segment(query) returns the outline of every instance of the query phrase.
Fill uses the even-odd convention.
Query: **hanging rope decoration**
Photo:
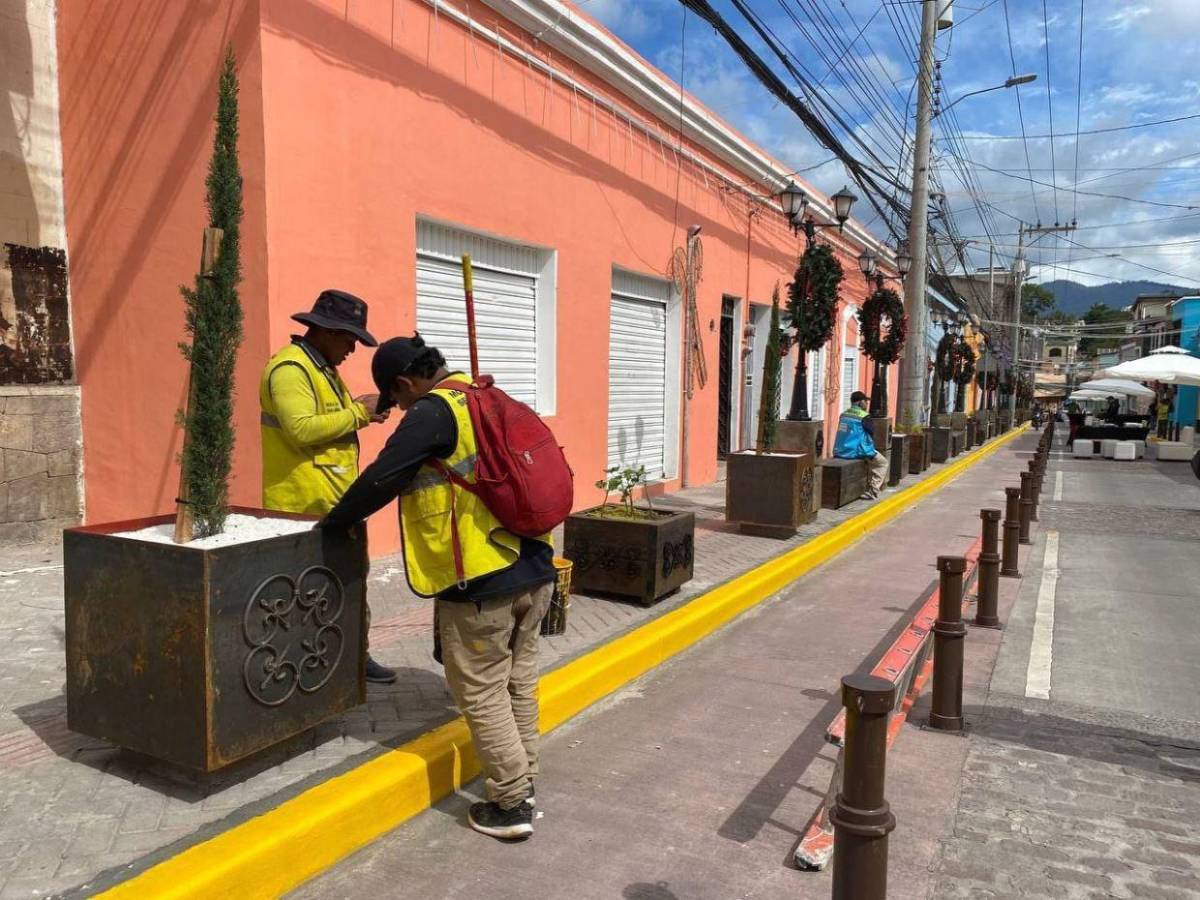
[[[890,365],[898,360],[905,341],[908,323],[904,311],[903,302],[897,292],[887,288],[879,287],[866,300],[858,313],[863,350],[868,357],[880,365]],[[889,325],[886,337],[881,334],[883,319],[888,319]]]
[[[976,368],[976,360],[973,348],[963,336],[956,345],[957,369],[955,381],[960,384],[968,383],[973,378]]]
[[[944,384],[954,380],[956,367],[955,336],[947,331],[938,342],[935,359],[935,370],[938,377]]]
[[[844,275],[843,269],[828,245],[813,245],[802,255],[793,280],[788,286],[788,304],[786,324],[793,333],[790,344],[800,347],[801,352],[817,351],[831,339],[835,323],[839,287]]]

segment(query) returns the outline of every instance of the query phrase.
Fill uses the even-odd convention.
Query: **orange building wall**
[[[215,0],[205,3],[166,3],[147,8],[119,0],[60,0],[58,7],[61,113],[72,314],[82,405],[86,517],[93,522],[170,512],[177,494],[180,435],[174,416],[184,400],[187,372],[176,345],[184,338],[184,307],[178,286],[192,283],[199,261],[202,230],[207,225],[203,183],[211,149],[218,74],[226,46],[234,46],[241,83],[240,150],[245,189],[242,243],[245,339],[238,367],[237,444],[231,493],[234,502],[256,504],[260,496],[260,454],[257,435],[257,370],[267,346],[265,198],[263,188],[261,53],[256,0]]]
[[[709,381],[691,403],[690,481],[703,484],[715,478],[719,331],[722,294],[742,297],[747,311],[747,201],[691,167],[678,168],[671,152],[588,107],[572,93],[415,0],[349,4],[342,0],[225,0],[213,14],[180,3],[130,44],[115,28],[96,30],[79,0],[63,0],[64,130],[75,311],[82,385],[90,521],[169,510],[176,493],[178,434],[171,422],[183,395],[184,370],[174,346],[182,334],[182,305],[175,288],[195,272],[203,219],[203,176],[211,140],[217,66],[225,43],[233,41],[242,75],[242,162],[247,185],[243,246],[247,339],[240,356],[236,501],[256,503],[259,490],[257,378],[262,363],[297,327],[288,319],[327,286],[351,290],[370,303],[370,329],[381,338],[412,332],[415,322],[415,228],[418,215],[557,251],[557,413],[549,420],[576,470],[578,505],[599,499],[592,485],[606,465],[609,304],[613,265],[660,277],[690,224],[703,225],[704,273],[697,299]],[[755,218],[749,263],[749,301],[768,304],[775,282],[787,283],[803,243],[766,209]],[[843,301],[860,305],[867,292],[852,249],[843,254]],[[399,542],[393,514],[383,513],[372,521],[372,555],[393,551]],[[370,391],[369,352],[360,350],[342,369],[353,391]],[[361,432],[364,461],[371,460],[392,428],[378,425]],[[551,61],[611,98],[615,92],[557,55]],[[830,442],[839,410],[836,400],[825,411]],[[501,21],[506,38],[532,44],[515,26]],[[488,25],[496,23],[487,7],[472,3],[471,11]],[[871,366],[862,360],[859,387],[870,388]]]

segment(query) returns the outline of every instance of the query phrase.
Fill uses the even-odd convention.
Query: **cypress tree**
[[[214,143],[206,183],[209,227],[222,229],[223,235],[212,272],[196,277],[194,287],[180,287],[186,306],[186,328],[191,343],[180,345],[185,359],[191,364],[192,380],[189,404],[183,423],[187,436],[181,462],[194,518],[196,538],[221,533],[228,513],[228,485],[235,437],[232,424],[236,356],[242,339],[242,312],[237,289],[241,279],[239,226],[242,216],[242,181],[237,158],[238,124],[238,85],[234,54],[229,49],[220,74]]]
[[[763,385],[760,403],[757,448],[758,453],[768,453],[773,450],[776,442],[777,426],[780,413],[782,359],[779,287],[777,283],[773,291],[771,316],[763,369]]]

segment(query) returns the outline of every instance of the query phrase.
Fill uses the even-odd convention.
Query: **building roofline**
[[[596,76],[661,123],[682,121],[684,136],[772,194],[796,179],[810,195],[810,207],[827,221],[835,220],[829,199],[730,126],[598,22],[567,0],[482,0],[489,7]],[[888,264],[894,266],[894,250],[871,234],[852,217],[845,225],[845,235],[885,256]]]

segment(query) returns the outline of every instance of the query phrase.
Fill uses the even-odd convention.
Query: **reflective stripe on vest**
[[[356,434],[352,432],[338,439],[319,446],[299,446],[290,439],[280,424],[270,383],[271,376],[282,365],[295,365],[305,373],[316,397],[316,412],[350,408],[353,399],[340,377],[323,372],[300,345],[289,344],[272,357],[264,369],[260,382],[260,430],[262,449],[263,506],[268,509],[304,514],[323,515],[331,509],[357,477],[359,448]]]
[[[433,597],[463,582],[467,583],[510,567],[520,556],[520,539],[506,530],[474,493],[453,486],[445,475],[426,462],[400,498],[400,517],[407,579],[412,590],[420,596]],[[440,462],[468,482],[474,482],[477,453],[474,431],[464,393],[437,387],[430,393],[446,403],[457,424],[457,439],[453,454]],[[461,553],[461,579],[456,569],[454,539],[456,529]],[[551,535],[544,535],[541,540],[551,544]]]

